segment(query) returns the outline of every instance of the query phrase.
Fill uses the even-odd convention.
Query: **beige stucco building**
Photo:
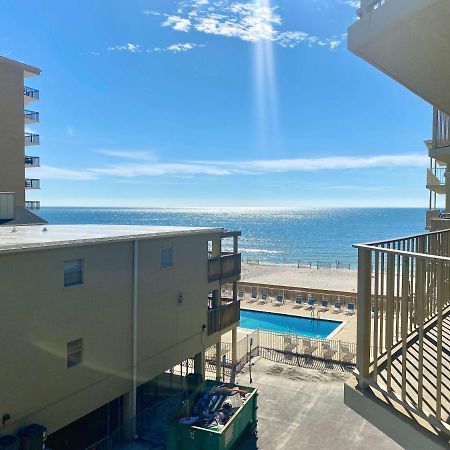
[[[40,201],[26,199],[26,191],[30,192],[40,188],[40,180],[26,177],[26,168],[34,168],[40,166],[40,159],[35,153],[36,146],[39,145],[39,135],[29,128],[40,122],[39,113],[33,109],[33,103],[39,100],[39,91],[23,84],[25,79],[40,75],[40,69],[15,61],[0,56],[0,195],[0,223],[41,223],[45,222],[29,211],[40,209]]]
[[[450,58],[450,2],[446,0],[362,0],[357,22],[350,27],[348,33],[348,44],[351,51],[412,91],[433,106],[433,139],[426,142],[431,163],[427,172],[427,187],[430,191],[427,227],[432,232],[414,236],[358,245],[358,288],[357,375],[355,380],[345,385],[345,403],[405,448],[410,449],[426,449],[449,448],[450,441],[450,223],[448,214],[450,210]],[[436,199],[438,195],[445,195],[445,212],[438,211]]]
[[[221,334],[236,329],[239,319],[239,301],[221,302],[221,283],[236,283],[240,273],[240,255],[237,251],[238,233],[226,233],[223,229],[127,226],[44,226],[33,225],[24,227],[0,227],[1,345],[0,358],[0,419],[0,435],[15,433],[26,425],[37,423],[49,428],[48,447],[57,449],[60,436],[55,432],[110,403],[122,423],[130,420],[136,413],[136,400],[140,386],[183,361],[194,357],[196,372],[204,375],[204,350],[213,345],[220,345]],[[234,252],[222,254],[221,243],[224,238],[234,239]]]

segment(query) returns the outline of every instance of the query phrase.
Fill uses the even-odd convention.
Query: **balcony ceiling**
[[[450,0],[390,0],[370,13],[365,15],[350,27],[348,33],[348,42],[349,50],[371,64],[427,101],[450,114]]]

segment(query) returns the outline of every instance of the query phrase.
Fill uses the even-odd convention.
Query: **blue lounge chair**
[[[284,304],[284,299],[282,294],[278,294],[275,298],[275,305],[280,306]]]
[[[257,289],[252,289],[250,298],[249,298],[248,302],[250,303],[257,302],[258,298],[258,293]]]
[[[324,296],[321,302],[321,306],[319,307],[319,311],[324,312],[328,311],[329,309],[329,301],[327,296]]]
[[[266,304],[268,300],[268,296],[267,291],[262,291],[261,296],[261,297],[258,301],[259,304]]]
[[[294,308],[298,308],[302,307],[303,303],[303,295],[300,293],[296,295],[295,302],[294,301],[293,306]]]
[[[305,309],[310,310],[314,308],[315,308],[316,301],[315,298],[312,294],[309,294],[308,299],[307,306],[306,304]]]
[[[338,297],[335,302],[333,307],[331,311],[334,313],[340,313],[342,310],[342,303],[340,299]]]
[[[349,315],[353,315],[355,312],[355,304],[353,303],[349,303],[348,302],[347,307],[345,310],[345,314]]]

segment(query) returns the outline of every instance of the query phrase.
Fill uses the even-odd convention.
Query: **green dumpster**
[[[249,387],[234,385],[208,380],[195,390],[187,400],[185,405],[168,419],[167,450],[228,450],[233,448],[241,439],[255,431],[257,422],[257,389]],[[221,392],[228,390],[235,390],[239,390],[242,402],[241,406],[235,407],[231,416],[224,425],[207,428],[202,425],[196,424],[190,425],[179,422],[183,420],[189,421],[186,416],[190,415],[205,397],[206,393],[215,392]],[[244,401],[243,393],[246,393]]]

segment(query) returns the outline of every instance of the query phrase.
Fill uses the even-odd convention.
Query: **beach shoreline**
[[[321,289],[335,291],[357,292],[357,270],[342,269],[312,268],[302,266],[298,268],[296,265],[284,265],[266,264],[262,265],[254,264],[250,264],[243,262],[241,272],[241,281],[245,282],[289,286],[299,288]]]

